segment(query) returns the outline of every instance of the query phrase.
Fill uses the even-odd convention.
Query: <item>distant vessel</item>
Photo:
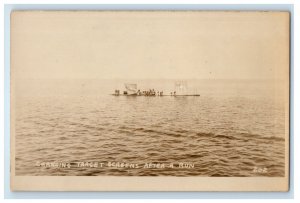
[[[123,93],[120,93],[120,90],[115,90],[115,93],[111,95],[116,96],[176,96],[174,97],[183,96],[200,96],[200,94],[189,94],[187,91],[187,83],[184,81],[178,81],[176,82],[175,83],[175,91],[171,92],[169,93],[171,94],[164,94],[164,92],[162,91],[155,91],[154,89],[150,89],[145,91],[141,91],[137,88],[137,84],[133,84],[125,83],[124,85],[126,90],[123,91]]]

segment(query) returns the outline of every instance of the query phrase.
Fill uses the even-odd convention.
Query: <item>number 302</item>
[[[268,171],[268,170],[265,166],[264,168],[262,167],[254,167],[253,169],[253,173],[267,173]]]

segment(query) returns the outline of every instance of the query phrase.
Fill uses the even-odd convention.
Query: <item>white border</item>
[[[294,87],[294,104],[300,103],[299,98],[299,71],[297,68],[299,65],[299,57],[298,58],[295,56],[299,56],[299,39],[295,36],[300,36],[299,29],[299,21],[296,20],[299,19],[299,2],[295,0],[261,0],[241,1],[235,0],[221,1],[209,0],[189,1],[191,0],[183,1],[176,0],[167,3],[176,4],[180,3],[189,4],[195,3],[202,4],[200,3],[213,4],[248,4],[252,3],[259,4],[277,3],[282,4],[294,4],[294,20],[295,18],[294,27]],[[81,1],[63,0],[45,0],[41,1],[33,0],[29,1],[15,0],[4,0],[4,3],[2,3],[1,11],[2,13],[0,21],[4,22],[3,14],[4,10],[4,4],[10,4],[17,3],[22,4],[26,3],[33,4],[51,4],[49,3],[64,4],[70,3],[77,4],[92,4],[107,3],[111,4],[118,3],[122,4],[126,3],[141,4],[148,4],[152,3],[158,4],[162,1],[155,0],[149,1],[149,0],[141,2],[142,1],[133,1],[109,0],[100,1],[92,0]],[[294,126],[295,124],[294,133],[294,137],[295,149],[294,154],[299,154],[299,150],[298,146],[300,141],[298,136],[300,132],[299,129],[299,107],[296,105],[294,105]],[[0,79],[1,87],[0,91],[1,99],[0,99],[2,111],[0,112],[4,112],[4,74],[2,70],[0,73]],[[294,173],[294,179],[299,181],[299,158],[295,155],[294,166],[295,166]],[[283,200],[286,201],[295,201],[299,200],[299,188],[295,183],[295,200]],[[4,125],[4,119],[2,115],[0,121],[0,128],[3,133]],[[4,53],[2,48],[1,50],[1,61],[4,65]],[[3,172],[4,174],[3,167],[1,167],[1,180],[4,180]],[[4,30],[2,25],[1,35],[4,40]],[[3,199],[3,184],[1,184],[1,196]],[[263,201],[270,201],[274,202],[274,200],[261,200]],[[4,162],[2,155],[0,161]],[[233,200],[227,200],[228,202]],[[60,202],[65,202],[65,200]],[[222,202],[225,200],[221,200]]]

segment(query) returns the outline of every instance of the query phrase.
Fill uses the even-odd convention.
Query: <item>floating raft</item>
[[[130,95],[126,94],[128,95],[124,94],[112,94],[110,95],[117,96],[122,96],[137,97],[143,97],[141,96],[146,97],[162,97],[166,96],[179,97],[194,96],[200,96],[200,94],[195,94],[179,95],[143,95],[129,94]]]

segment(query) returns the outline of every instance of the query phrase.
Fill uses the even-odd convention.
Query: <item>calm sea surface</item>
[[[265,81],[233,80],[188,80],[188,89],[190,93],[199,93],[201,97],[118,97],[110,95],[116,89],[124,90],[123,82],[137,83],[140,89],[154,88],[166,94],[174,90],[174,80],[144,80],[140,81],[110,80],[62,80],[19,80],[15,85],[16,96],[15,101],[16,131],[16,175],[76,175],[85,176],[89,175],[138,176],[284,176],[285,148],[284,132],[285,128],[285,115],[283,91],[282,84]],[[71,167],[62,168],[54,164],[71,163]],[[91,163],[98,163],[98,167],[90,167]],[[86,164],[79,166],[80,161]],[[42,164],[53,164],[47,166]]]

